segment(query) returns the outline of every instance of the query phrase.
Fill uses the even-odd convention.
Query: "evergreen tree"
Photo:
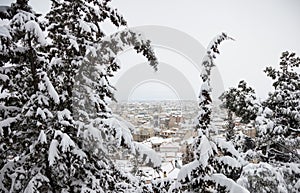
[[[47,75],[47,56],[44,51],[46,40],[43,31],[43,25],[38,19],[39,15],[34,12],[28,4],[28,0],[19,0],[7,8],[7,13],[4,18],[9,19],[9,26],[2,26],[6,31],[10,41],[2,42],[1,56],[8,56],[7,58],[1,57],[1,71],[6,79],[2,87],[1,107],[2,119],[0,125],[0,132],[1,154],[1,171],[0,187],[2,192],[25,192],[32,185],[30,180],[33,179],[40,182],[37,188],[44,189],[45,178],[38,169],[42,158],[37,156],[33,150],[39,140],[43,144],[45,139],[42,136],[44,130],[48,125],[49,118],[53,115],[47,108],[49,104],[57,102],[53,87]],[[45,152],[45,147],[40,149]]]
[[[60,104],[61,110],[68,113],[73,112],[72,117],[61,115],[62,119],[59,122],[64,124],[67,121],[72,122],[67,126],[66,131],[70,137],[80,141],[75,142],[82,148],[83,148],[91,159],[93,167],[91,169],[96,171],[88,172],[84,170],[85,174],[80,179],[91,181],[98,173],[102,173],[99,185],[104,191],[116,191],[117,182],[124,181],[126,178],[120,174],[108,157],[108,149],[113,146],[126,146],[134,151],[137,149],[131,147],[132,139],[123,136],[123,131],[116,132],[116,128],[110,126],[112,120],[111,113],[107,106],[107,98],[113,99],[113,86],[109,83],[109,79],[120,67],[115,59],[117,54],[131,45],[139,52],[143,51],[152,63],[155,68],[156,65],[154,56],[147,41],[143,41],[136,33],[126,30],[118,33],[108,38],[104,38],[104,34],[100,27],[100,23],[106,19],[110,19],[114,25],[118,26],[127,24],[123,18],[119,15],[104,2],[93,1],[93,8],[88,4],[92,2],[78,1],[72,3],[61,1],[59,2],[53,2],[53,7],[51,12],[47,16],[49,19],[49,37],[53,38],[52,57],[54,71],[62,74],[55,73],[58,78],[56,84],[60,93],[63,105]],[[95,168],[99,159],[102,163],[102,167]],[[116,137],[120,138],[120,144],[114,143]],[[107,167],[112,167],[109,173],[104,169]],[[131,186],[128,178],[126,186]],[[65,33],[60,33],[61,29]],[[64,66],[68,66],[65,71]],[[78,13],[74,15],[73,12]],[[64,180],[59,179],[60,182]]]
[[[254,89],[249,86],[249,88],[244,80],[240,81],[237,88],[231,88],[227,91],[224,92],[220,97],[220,98],[222,102],[222,107],[228,109],[229,113],[234,113],[236,116],[241,118],[241,123],[245,123],[245,124],[249,123],[255,119],[257,115],[259,104],[255,95],[255,93]]]
[[[284,52],[281,57],[280,66],[280,70],[277,70],[271,67],[266,68],[265,73],[274,80],[273,86],[275,92],[271,92],[264,103],[259,115],[256,120],[257,123],[259,148],[263,150],[263,153],[267,159],[272,159],[286,162],[295,161],[299,162],[300,158],[297,148],[299,147],[300,142],[299,138],[300,128],[300,75],[297,71],[297,68],[299,68],[300,60],[294,53]]]
[[[227,120],[226,118],[227,123],[226,128],[227,126],[226,131],[226,140],[229,141],[233,140],[235,136],[235,134],[234,130],[235,124],[233,118],[233,113],[229,110],[228,109]]]
[[[27,1],[18,0],[18,1],[7,8],[7,16],[1,19],[10,19],[9,25],[1,26],[3,33],[1,37],[1,107],[2,121],[1,119],[0,129],[2,136],[6,136],[2,140],[8,139],[12,137],[9,143],[5,144],[18,145],[20,142],[12,138],[23,133],[18,133],[18,130],[12,130],[11,125],[17,125],[21,126],[24,124],[23,119],[29,124],[37,124],[32,122],[31,117],[37,116],[37,95],[45,96],[50,96],[41,87],[47,88],[46,81],[47,77],[44,76],[46,58],[43,52],[42,47],[46,44],[41,25],[37,18],[38,15],[27,5]],[[25,130],[28,128],[23,128],[26,133],[30,139],[30,133]]]
[[[284,181],[284,177],[281,172],[280,169],[273,166],[267,163],[262,162],[258,164],[255,164],[251,163],[244,167],[243,170],[242,174],[239,180],[238,181],[239,184],[245,187],[251,192],[269,193],[270,192],[283,193],[287,193],[289,192]]]
[[[187,142],[184,143],[185,150],[183,155],[182,156],[182,164],[184,165],[190,163],[192,160],[193,162],[193,155],[194,157],[192,146],[192,144],[190,144]]]
[[[139,191],[138,181],[119,170],[108,156],[107,149],[108,145],[114,144],[128,148],[134,153],[142,151],[139,155],[145,157],[146,153],[141,150],[143,146],[133,142],[129,129],[124,125],[113,124],[119,122],[111,114],[107,105],[107,99],[113,99],[113,88],[108,79],[120,67],[116,60],[116,55],[130,45],[146,56],[152,66],[156,69],[157,62],[149,42],[135,32],[125,30],[105,39],[100,24],[107,19],[117,26],[126,25],[124,19],[113,9],[108,5],[109,1],[84,0],[68,1],[59,1],[53,0],[51,10],[46,17],[48,21],[47,25],[48,41],[43,35],[44,25],[38,21],[37,15],[28,4],[28,0],[17,0],[17,2],[6,8],[0,14],[2,18],[10,19],[9,26],[2,26],[0,35],[1,45],[1,70],[1,101],[0,144],[1,152],[0,173],[0,188],[2,192],[110,192]],[[152,155],[148,155],[147,162],[158,167],[159,161]]]
[[[215,54],[219,53],[218,46],[223,40],[232,39],[223,33],[216,37],[208,47],[207,53],[202,62],[204,70],[201,74],[201,77],[203,81],[200,92],[199,103],[200,111],[198,117],[198,122],[196,127],[198,131],[198,136],[195,140],[194,147],[194,161],[188,164],[183,166],[178,175],[178,181],[172,186],[171,191],[179,190],[189,192],[248,192],[248,191],[234,182],[234,180],[238,179],[242,166],[239,159],[240,159],[239,153],[235,150],[232,144],[222,139],[210,136],[211,108],[211,94],[210,79],[211,69],[215,66],[214,62]]]
[[[254,121],[256,118],[259,109],[261,105],[256,98],[254,89],[249,86],[248,87],[246,82],[242,80],[239,83],[237,88],[231,88],[223,93],[219,98],[222,102],[221,107],[225,108],[228,112],[228,116],[227,121],[228,122],[226,134],[226,139],[232,141],[237,149],[239,149],[244,152],[249,149],[254,148],[254,140],[247,136],[242,133],[236,135],[234,131],[235,126],[233,116],[234,115],[240,118],[240,123],[247,124],[251,123],[254,125]]]
[[[151,181],[153,182],[151,183],[152,187],[154,193],[168,193],[171,185],[172,184],[172,180],[168,178],[159,178]]]
[[[300,63],[300,59],[294,53],[284,52],[281,57],[280,68],[279,70],[269,67],[265,69],[266,74],[274,80],[274,91],[270,92],[268,98],[260,104],[255,99],[253,89],[247,87],[244,82],[240,83],[238,88],[233,88],[223,93],[221,97],[224,106],[241,118],[241,122],[248,123],[255,119],[254,125],[257,130],[256,147],[254,151],[246,151],[246,159],[256,162],[244,167],[238,183],[252,191],[257,192],[273,192],[274,189],[277,192],[291,192],[295,193],[300,191],[299,180],[300,173],[299,156],[297,150],[299,146],[299,99],[300,77],[297,69]],[[245,138],[243,143],[247,143],[251,144],[253,143]],[[236,142],[241,144],[241,141]]]

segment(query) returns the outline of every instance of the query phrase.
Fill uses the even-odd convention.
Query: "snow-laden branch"
[[[90,52],[89,60],[93,57],[92,61],[98,62],[97,64],[109,66],[113,59],[113,62],[117,62],[115,60],[117,55],[129,48],[132,47],[139,53],[142,53],[148,60],[150,65],[156,70],[158,69],[158,62],[153,50],[150,45],[150,41],[144,37],[141,33],[129,29],[125,29],[110,36],[103,38],[100,43],[98,47],[94,49],[92,48],[89,50]]]
[[[106,120],[105,119],[105,124],[107,124],[111,130],[112,133],[114,133],[114,137],[115,143],[117,148],[124,147],[128,149],[132,155],[136,156],[146,164],[154,168],[159,168],[161,165],[161,159],[159,155],[152,149],[145,145],[134,141],[131,133],[135,128],[134,126],[120,117],[115,115],[114,115]]]

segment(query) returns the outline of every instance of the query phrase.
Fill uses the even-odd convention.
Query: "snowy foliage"
[[[250,137],[242,132],[243,131],[238,131],[238,132],[234,134],[231,140],[234,145],[234,146],[239,152],[243,152],[244,153],[248,151],[249,150],[254,150],[256,146],[256,143],[254,138]]]
[[[240,118],[240,123],[244,124],[248,124],[250,123],[254,125],[254,121],[257,116],[258,111],[261,106],[260,102],[257,99],[255,95],[254,89],[249,86],[248,88],[246,81],[241,80],[236,88],[231,88],[223,93],[219,98],[222,102],[221,107],[227,109],[228,115],[227,120],[226,139],[234,142],[235,147],[242,152],[244,152],[251,148],[254,148],[254,141],[242,133],[236,134],[235,131],[235,124],[233,119],[234,115]]]
[[[7,7],[0,7],[0,18],[9,20],[8,25],[0,26],[0,115],[0,191],[5,193],[12,192],[128,192],[140,190],[138,182],[135,178],[121,171],[109,157],[109,148],[112,144],[117,148],[121,147],[128,148],[132,153],[141,155],[143,160],[155,167],[160,167],[160,159],[142,146],[133,142],[129,125],[121,120],[114,117],[108,108],[107,101],[113,99],[114,88],[108,80],[120,67],[116,60],[116,55],[131,46],[147,58],[153,68],[157,70],[157,61],[149,41],[136,32],[125,30],[106,38],[102,28],[102,22],[108,20],[116,26],[125,26],[126,22],[118,12],[109,6],[109,1],[83,0],[74,1],[52,0],[51,10],[46,16],[46,22],[40,22],[39,17],[28,4],[28,0],[19,0]]]
[[[300,163],[286,163],[278,162],[280,163],[276,163],[275,167],[276,167],[278,171],[282,173],[286,186],[287,189],[289,193],[295,193],[300,192]]]
[[[219,186],[224,187],[226,187],[225,188],[221,190],[227,192],[232,193],[249,193],[249,191],[243,187],[239,185],[234,181],[232,179],[228,178],[222,174],[212,174],[211,178],[219,188]]]
[[[226,91],[219,97],[222,101],[222,107],[223,107],[234,113],[235,115],[241,118],[241,123],[249,123],[254,120],[255,120],[260,104],[255,95],[255,92],[253,88],[247,86],[247,83],[244,81],[240,81],[237,88],[231,88],[227,91]]]
[[[221,42],[225,40],[231,39],[232,41],[232,38],[226,35],[228,34],[224,33],[221,33],[223,34],[217,36],[213,39],[208,47],[207,52],[202,61],[203,71],[202,71],[200,76],[203,82],[201,86],[199,97],[199,104],[200,110],[198,116],[197,128],[201,135],[204,134],[208,136],[208,129],[207,129],[210,123],[211,109],[211,103],[212,101],[211,96],[210,77],[212,68],[215,66],[214,62],[215,54],[219,52],[218,47]]]
[[[265,71],[270,78],[271,77],[274,81],[273,85],[275,90],[269,94],[268,98],[263,102],[263,106],[260,110],[256,121],[258,133],[258,139],[259,147],[263,152],[267,159],[272,159],[285,162],[294,161],[300,162],[300,156],[298,151],[300,142],[299,134],[300,130],[300,74],[296,71],[300,64],[300,58],[293,53],[284,52],[281,57],[280,70],[269,67]]]
[[[251,192],[259,192],[263,193],[274,192],[274,190],[279,193],[288,193],[288,192],[284,178],[282,172],[278,171],[278,169],[277,169],[271,165],[263,162],[262,162],[258,164],[249,164],[245,167],[244,168],[241,177],[238,181],[239,184],[245,187]]]
[[[129,153],[134,156],[138,159],[140,163],[144,163],[143,164],[154,168],[155,169],[159,169],[161,165],[161,159],[159,155],[152,149],[147,146],[147,145],[137,142],[133,141],[133,136],[132,138],[131,130],[135,130],[134,126],[129,123],[120,117],[115,115],[110,118],[109,118],[104,121],[109,128],[111,133],[113,134],[110,139],[110,143],[106,143],[111,147],[105,146],[105,150],[113,147],[116,149],[112,150],[111,148],[112,151],[116,151],[121,148],[124,147],[129,150]]]
[[[172,180],[168,178],[162,178],[164,179],[159,178],[157,179],[152,180],[151,184],[152,186],[153,192],[162,193],[168,193],[172,184]]]
[[[2,35],[5,31],[5,36],[1,36],[0,64],[1,84],[0,111],[1,115],[0,122],[0,147],[3,153],[0,156],[0,168],[7,162],[7,157],[14,157],[29,151],[30,143],[36,140],[34,136],[38,137],[39,131],[32,128],[36,126],[41,129],[46,126],[45,121],[47,115],[51,118],[51,113],[45,108],[47,104],[37,107],[38,99],[43,98],[48,103],[49,92],[39,89],[39,85],[45,86],[40,77],[45,68],[46,55],[41,52],[41,42],[45,42],[45,37],[43,32],[43,28],[38,20],[37,14],[35,14],[25,1],[20,0],[10,6],[7,10],[8,14],[3,18],[10,19],[7,25],[1,27]]]
[[[178,175],[177,181],[170,188],[169,192],[175,192],[180,190],[184,192],[229,192],[233,193],[242,192],[249,192],[244,188],[233,181],[238,179],[242,168],[242,159],[231,143],[222,140],[215,137],[210,137],[211,107],[211,95],[210,78],[211,70],[215,65],[214,63],[215,53],[219,53],[218,46],[223,40],[232,39],[223,33],[212,40],[214,41],[209,45],[206,56],[203,59],[203,71],[200,75],[203,81],[200,91],[199,100],[199,104],[200,110],[198,116],[198,121],[196,127],[198,131],[198,135],[195,141],[193,149],[194,149],[194,160],[182,167]]]
[[[232,140],[240,151],[244,151],[241,156],[250,163],[244,167],[240,178],[237,182],[252,192],[299,192],[299,160],[300,162],[299,147],[300,142],[299,133],[299,125],[300,108],[299,110],[300,86],[299,81],[300,77],[298,69],[300,64],[300,59],[294,53],[284,52],[281,57],[280,66],[279,70],[271,67],[265,68],[265,73],[274,80],[273,85],[274,89],[263,102],[259,103],[254,95],[254,91],[251,87],[247,87],[244,81],[240,82],[238,88],[232,88],[222,94],[221,99],[223,102],[223,106],[240,118],[242,123],[252,123],[256,129],[255,148],[248,150],[242,146],[253,146],[253,140],[244,136],[243,134],[236,135]]]
[[[154,168],[159,168],[161,165],[161,158],[156,154],[154,150],[150,148],[146,145],[135,142],[134,145],[136,153],[143,161],[145,163],[150,166]]]

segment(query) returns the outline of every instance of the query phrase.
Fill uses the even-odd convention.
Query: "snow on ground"
[[[161,165],[161,170],[158,172],[152,168],[150,167],[144,166],[140,166],[139,169],[142,170],[142,174],[137,173],[136,175],[138,176],[142,176],[144,180],[150,180],[158,178],[168,178],[173,180],[177,179],[178,174],[180,170],[180,168],[176,168],[175,160],[177,160],[178,159],[174,159],[171,161],[163,162]],[[133,168],[133,166],[130,160],[116,160],[116,164],[117,164],[119,168],[126,172],[131,172]],[[180,166],[182,166],[182,164],[181,160],[178,160],[179,167]],[[166,176],[165,177],[164,172],[166,172]]]

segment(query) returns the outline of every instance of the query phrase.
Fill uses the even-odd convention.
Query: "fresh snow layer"
[[[243,187],[236,183],[231,179],[227,178],[225,175],[221,174],[212,174],[211,177],[216,183],[222,186],[225,186],[226,188],[229,192],[230,193],[248,193],[250,192]]]

